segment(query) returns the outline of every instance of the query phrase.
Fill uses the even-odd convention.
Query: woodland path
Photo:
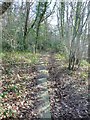
[[[5,100],[5,108],[7,107],[6,105],[9,105],[9,107],[15,106],[14,109],[16,109],[17,113],[16,117],[15,118],[11,117],[8,117],[4,119],[7,120],[9,119],[12,120],[16,119],[15,120],[23,119],[21,120],[29,120],[38,118],[40,119],[44,118],[48,118],[51,119],[51,112],[49,96],[48,81],[49,76],[47,68],[49,59],[48,60],[49,56],[48,54],[43,55],[41,54],[39,59],[38,64],[34,65],[30,66],[32,65],[26,63],[22,63],[8,64],[3,64],[2,67],[3,72],[2,76],[3,84],[2,84],[4,92],[6,92],[8,90],[7,85],[8,83],[8,86],[14,86],[14,85],[18,87],[17,89],[18,89],[20,95],[17,98],[16,93],[15,93],[11,91],[9,97],[9,93],[6,100],[4,99],[2,100]],[[6,70],[11,71],[11,74],[9,75],[6,74]],[[4,89],[5,86],[5,91]],[[14,98],[13,96],[14,93]],[[2,120],[4,120],[3,118]],[[7,77],[4,77],[5,76]]]
[[[40,89],[37,94],[37,97],[39,97],[38,102],[39,100],[38,104],[40,101],[40,103],[37,108],[37,113],[38,111],[39,118],[47,118],[51,119],[50,103],[49,97],[48,84],[48,78],[49,76],[47,68],[48,59],[49,55],[43,55],[40,57],[39,64],[41,64],[37,66],[37,74],[38,72],[37,77],[37,88]]]
[[[86,74],[86,70],[88,73],[88,68],[84,70],[84,67],[83,69],[81,68],[75,71],[69,71],[65,65],[65,61],[58,59],[55,58],[54,54],[51,54],[49,62],[50,62],[49,69],[49,73],[50,89],[51,87],[50,94],[50,98],[52,118],[55,120],[57,119],[64,120],[68,120],[85,119],[90,120],[90,115],[88,111],[89,109],[88,104],[89,106],[88,99],[88,79],[84,79],[79,75],[82,74],[84,71]]]
[[[48,118],[50,120],[54,120],[58,119],[65,120],[74,120],[74,118],[84,118],[88,120],[90,119],[90,117],[88,114],[88,100],[87,102],[88,96],[88,83],[87,79],[86,81],[79,76],[80,71],[83,72],[83,70],[75,71],[73,72],[75,73],[70,73],[73,71],[69,71],[64,65],[65,65],[65,61],[58,59],[55,58],[54,54],[41,54],[39,58],[39,60],[38,64],[35,65],[33,69],[32,70],[30,65],[22,66],[24,65],[19,66],[20,69],[16,70],[18,69],[14,67],[16,66],[12,66],[12,70],[18,72],[16,73],[15,78],[13,75],[13,78],[15,82],[14,84],[19,86],[21,89],[21,97],[16,99],[16,97],[14,102],[11,98],[9,99],[8,100],[6,104],[9,105],[15,105],[15,108],[18,108],[18,114],[16,119],[11,118],[5,119],[2,120],[30,120],[39,118],[40,119],[44,119]],[[5,86],[9,81],[5,81],[5,84],[2,85]],[[24,88],[22,91],[22,87],[24,86]],[[16,78],[16,82],[15,80]]]

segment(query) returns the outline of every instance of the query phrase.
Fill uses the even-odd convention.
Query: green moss
[[[55,57],[56,59],[65,60],[65,55],[60,54],[56,54]]]
[[[87,79],[88,77],[88,73],[84,72],[82,72],[80,76],[82,78]]]
[[[87,66],[89,67],[90,65],[86,60],[82,60],[80,64],[82,67]]]
[[[1,52],[0,54],[0,58],[1,60],[3,56],[4,58],[4,53]]]
[[[23,62],[29,63],[33,64],[38,62],[39,54],[33,54],[29,52],[4,52],[6,53],[2,53],[4,54],[2,58],[5,63],[10,63]]]

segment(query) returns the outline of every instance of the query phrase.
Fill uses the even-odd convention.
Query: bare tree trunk
[[[75,61],[75,52],[70,51],[69,59],[69,63],[68,68],[69,70],[73,70],[74,69]]]
[[[90,15],[89,14],[88,25],[88,61],[90,65]],[[88,94],[90,94],[90,66],[88,68]],[[90,96],[88,96],[88,113],[90,113]],[[88,7],[88,12],[90,12],[90,2],[89,0]]]
[[[76,14],[74,23],[73,32],[73,38],[71,42],[71,45],[69,59],[69,64],[68,68],[71,70],[75,69],[74,68],[75,62],[76,56],[75,58],[76,50],[76,44],[75,46],[76,42],[76,39],[78,31],[79,33],[80,19],[81,5],[82,3],[81,2],[77,2]]]
[[[30,2],[26,2],[27,13],[26,14],[26,19],[25,23],[24,32],[23,44],[23,48],[24,50],[27,49],[27,45],[25,39],[26,41],[27,31],[28,21],[29,17],[30,7]]]
[[[89,14],[88,25],[88,61],[90,64],[90,16]],[[88,6],[88,10],[90,13],[90,2],[89,0]]]
[[[36,34],[35,47],[35,54],[37,51],[37,46],[38,40],[37,42],[38,39],[40,26],[42,20],[44,16],[47,9],[47,4],[49,3],[45,2],[43,6],[44,8],[41,12],[40,7],[42,7],[42,3],[39,2],[38,7],[37,15],[38,14],[39,15],[37,20],[36,27]]]

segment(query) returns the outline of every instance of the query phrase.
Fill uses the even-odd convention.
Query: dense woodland
[[[2,102],[0,104],[0,119],[5,120],[9,119],[14,120],[22,119],[29,120],[36,118],[48,118],[56,120],[56,118],[64,120],[64,119],[68,120],[72,120],[75,118],[82,118],[84,117],[90,119],[90,114],[88,111],[88,98],[89,94],[88,91],[90,72],[89,68],[90,66],[90,1],[88,0],[81,1],[77,0],[76,1],[42,0],[30,0],[32,1],[24,0],[19,1],[17,0],[12,0],[11,2],[3,1],[0,2],[0,22],[1,28],[0,35],[1,33],[0,50],[0,71],[1,76],[0,83],[0,98]],[[38,113],[38,106],[42,104],[41,99],[38,98],[36,94],[43,89],[44,85],[37,81],[42,78],[46,79],[47,86],[46,91],[50,99],[47,98],[46,102],[50,104],[49,106],[50,110],[46,109],[51,113],[46,117],[48,112],[42,112]],[[47,71],[49,75],[42,77]],[[41,97],[43,102],[45,100]],[[40,70],[45,72],[40,72]],[[39,101],[41,103],[38,105]],[[40,85],[40,89],[38,86]],[[70,104],[73,103],[73,105]]]

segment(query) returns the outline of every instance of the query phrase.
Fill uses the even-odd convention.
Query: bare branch
[[[12,2],[3,2],[0,6],[0,15],[4,14],[10,6],[11,6]]]

